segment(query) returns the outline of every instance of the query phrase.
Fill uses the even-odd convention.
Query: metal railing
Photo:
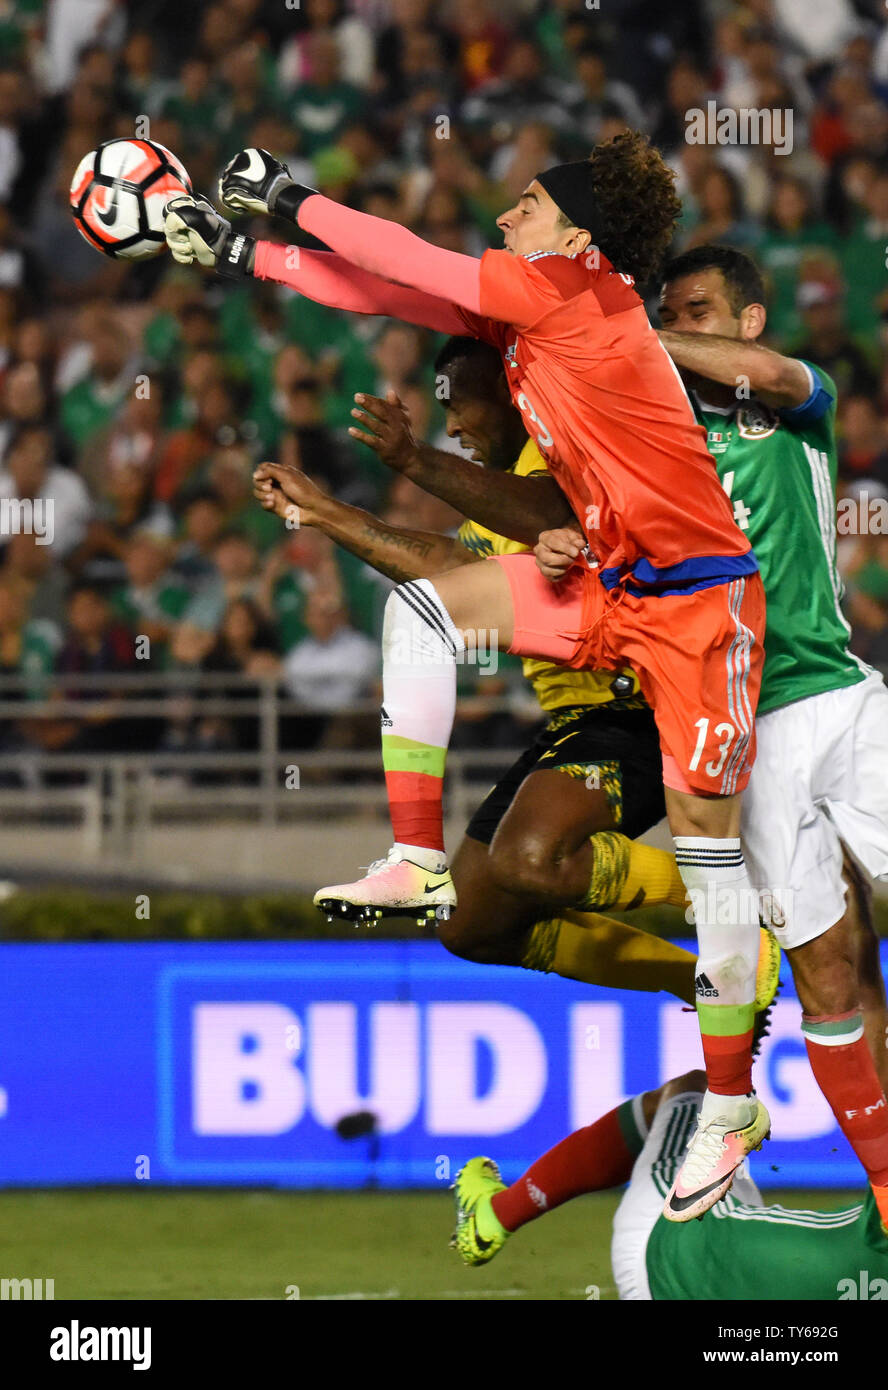
[[[79,848],[85,858],[125,863],[136,856],[147,832],[155,826],[208,825],[217,820],[269,827],[306,821],[331,820],[362,814],[385,816],[386,800],[380,753],[366,718],[378,715],[378,700],[369,698],[336,711],[317,711],[288,696],[277,677],[245,677],[235,673],[171,672],[0,677],[0,726],[6,729],[6,749],[0,751],[0,831],[38,831],[49,826],[77,829]],[[49,751],[28,740],[29,725],[39,720],[74,720],[86,726],[104,719],[120,731],[131,720],[156,722],[158,744],[164,728],[210,718],[256,721],[254,747],[246,751],[148,748],[119,751]],[[508,767],[541,715],[532,700],[495,696],[461,702],[461,712],[516,716],[514,747],[452,750],[448,761],[446,792],[451,813],[467,820],[486,788]],[[364,747],[284,748],[281,743],[283,721],[326,718],[337,721],[364,720]]]

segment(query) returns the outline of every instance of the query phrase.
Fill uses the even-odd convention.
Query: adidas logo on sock
[[[383,706],[380,710],[381,728],[384,729],[393,727],[393,722]]]
[[[719,998],[719,993],[706,974],[701,972],[695,979],[695,991],[697,996],[701,998]]]

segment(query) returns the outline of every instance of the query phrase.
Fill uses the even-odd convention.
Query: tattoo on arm
[[[375,543],[382,542],[385,546],[405,550],[425,558],[429,555],[432,549],[431,543],[408,534],[399,534],[393,531],[385,531],[369,523],[365,525],[363,534],[371,541]]]

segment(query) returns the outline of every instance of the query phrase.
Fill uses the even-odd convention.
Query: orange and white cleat
[[[314,905],[327,914],[328,920],[343,919],[361,923],[372,923],[388,916],[415,916],[420,925],[431,921],[448,919],[457,899],[449,867],[442,855],[433,871],[409,858],[396,846],[389,851],[387,858],[374,861],[363,878],[351,883],[335,885],[320,889],[314,896]]]
[[[689,1145],[687,1153],[664,1205],[663,1216],[673,1222],[685,1222],[704,1215],[730,1188],[737,1170],[750,1152],[761,1147],[770,1134],[770,1118],[766,1109],[756,1096],[726,1097],[707,1092],[697,1120],[697,1130]]]

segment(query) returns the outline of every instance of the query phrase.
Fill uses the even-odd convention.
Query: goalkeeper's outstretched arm
[[[464,333],[467,325],[450,299],[397,284],[359,268],[334,253],[277,245],[236,232],[207,200],[184,195],[172,200],[166,207],[164,225],[167,242],[176,261],[189,265],[195,260],[228,278],[241,279],[250,275],[284,284],[309,298],[329,306],[364,314],[389,316],[446,334]]]
[[[396,223],[347,208],[292,180],[287,167],[264,150],[252,148],[240,152],[226,167],[219,182],[219,196],[226,207],[243,212],[269,212],[288,219],[326,245],[352,265],[388,281],[440,298],[442,285],[447,287],[447,301],[476,315],[480,313],[481,294],[480,259],[431,245]]]
[[[291,246],[287,247],[260,240],[256,244],[252,274],[257,278],[284,284],[309,298],[336,308],[369,315],[383,315],[448,334],[464,334],[467,326],[450,300],[391,282],[358,267],[332,252],[313,251]]]

